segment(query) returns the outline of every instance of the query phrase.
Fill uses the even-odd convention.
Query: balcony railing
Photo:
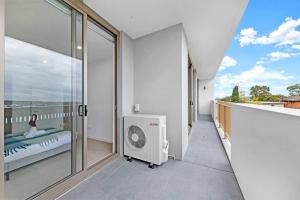
[[[300,128],[300,110],[266,105],[246,104],[232,103],[213,101],[212,115],[223,144],[243,193],[245,199],[299,199],[300,193],[299,189],[300,181],[299,171],[300,163],[300,136],[299,132]]]
[[[230,103],[226,102],[223,102],[219,101],[214,103],[216,103],[217,113],[216,117],[215,115],[217,121],[218,121],[219,128],[220,128],[223,130],[224,134],[224,139],[226,139],[230,140],[231,136],[231,107]]]

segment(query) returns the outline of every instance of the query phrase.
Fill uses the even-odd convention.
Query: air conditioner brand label
[[[158,123],[150,122],[150,124],[148,125],[153,126],[158,126],[159,124]]]

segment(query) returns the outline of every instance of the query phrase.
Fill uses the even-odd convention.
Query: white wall
[[[214,98],[214,80],[212,79],[208,80],[199,80],[199,84],[198,93],[199,91],[198,108],[199,114],[207,115],[211,114],[211,100],[215,99]],[[203,88],[205,87],[206,89]]]
[[[217,101],[213,100],[211,100],[211,115],[214,121],[217,122],[218,121],[217,116],[218,118],[218,106]]]
[[[134,102],[134,55],[133,40],[125,33],[121,31],[120,38],[120,60],[118,74],[119,80],[121,80],[118,84],[120,89],[118,98],[118,108],[119,106],[118,113],[119,131],[120,135],[117,141],[118,142],[119,150],[120,155],[123,155],[123,138],[124,134],[123,123],[123,119],[124,115],[130,114],[132,113],[132,109]]]
[[[113,139],[113,119],[114,107],[113,103],[114,89],[114,75],[113,60],[109,58],[108,60],[96,62],[97,63],[89,63],[87,69],[88,73],[88,77],[87,81],[88,85],[88,108],[87,125],[88,137],[102,141],[112,143]]]
[[[264,199],[277,200],[298,200],[300,196],[300,155],[300,136],[299,132],[300,128],[300,110],[263,106],[252,106],[233,105],[231,113],[232,129],[231,147],[232,155],[232,166],[246,200],[260,200]]]
[[[121,33],[121,48],[122,54],[121,52],[122,72],[122,86],[123,94],[122,98],[123,102],[123,106],[122,110],[124,115],[133,113],[134,95],[134,52],[133,41],[126,33],[122,32]]]
[[[188,120],[187,115],[188,104],[187,99],[187,75],[187,51],[186,42],[183,36],[183,26],[180,24],[145,36],[137,39],[134,42],[134,102],[140,104],[141,113],[160,114],[167,116],[167,137],[170,143],[169,155],[175,155],[176,159],[182,159],[184,155],[187,145],[188,134],[187,121]]]

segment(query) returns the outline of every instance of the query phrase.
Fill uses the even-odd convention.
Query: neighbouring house
[[[279,107],[284,107],[284,103],[282,102],[261,102],[262,105],[274,106]]]
[[[282,100],[284,104],[284,107],[289,108],[295,108],[300,109],[300,95],[296,95],[298,96],[290,96]]]

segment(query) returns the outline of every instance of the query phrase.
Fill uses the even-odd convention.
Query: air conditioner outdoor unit
[[[124,116],[124,152],[125,156],[128,156],[128,160],[131,161],[131,158],[134,158],[145,161],[150,163],[149,167],[153,168],[155,163],[155,165],[160,165],[168,160],[168,151],[169,145],[166,139],[166,116],[155,115],[133,114],[135,115]]]

